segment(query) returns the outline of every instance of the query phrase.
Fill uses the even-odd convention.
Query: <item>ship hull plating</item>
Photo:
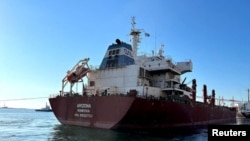
[[[229,121],[232,121],[236,119],[236,110],[232,108],[225,107],[213,106],[206,104],[198,102],[194,103],[179,101],[152,99],[141,98],[125,96],[117,96],[112,96],[66,96],[68,97],[59,96],[55,98],[50,98],[49,101],[55,115],[59,121],[63,124],[68,125],[72,125],[95,128],[114,129],[120,130],[135,129],[141,129],[145,130],[169,128],[178,127],[188,127],[202,125],[206,125],[216,123],[221,123]]]

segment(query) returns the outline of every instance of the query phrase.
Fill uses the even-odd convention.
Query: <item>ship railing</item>
[[[147,62],[145,63],[147,67],[148,65],[148,70],[152,71],[159,70],[169,70],[179,73],[181,72],[181,69],[178,68],[177,65],[174,64],[174,63],[166,61],[167,62],[155,63],[151,62]]]
[[[231,100],[227,100],[223,99],[225,100],[219,98],[215,98],[215,103],[214,107],[217,108],[233,108],[237,107],[236,103]],[[197,102],[204,103],[203,98],[203,96],[198,96],[197,94],[196,98]],[[206,104],[209,105],[209,103]]]
[[[74,92],[75,93],[65,92],[61,93],[60,91],[60,93],[50,94],[50,98],[60,97],[71,96],[82,95],[82,93]]]
[[[49,98],[54,98],[60,95],[61,94],[56,93],[58,94],[50,94]]]
[[[138,52],[137,55],[138,56],[150,57],[154,56],[153,55],[146,52]]]
[[[138,52],[137,55],[139,57],[157,57],[158,56],[157,53],[153,53],[151,54],[147,52]],[[173,61],[171,56],[167,55],[168,56],[160,56],[162,57],[166,60],[170,60],[172,63],[176,65],[177,64]]]

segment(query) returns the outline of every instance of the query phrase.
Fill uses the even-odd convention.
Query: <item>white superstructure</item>
[[[130,35],[132,36],[132,46],[117,39],[115,44],[110,45],[106,53],[105,54],[102,62],[100,68],[90,70],[87,76],[88,80],[88,84],[85,88],[85,93],[89,95],[93,94],[102,95],[123,94],[127,94],[131,90],[137,90],[137,95],[143,97],[143,96],[164,97],[170,94],[184,94],[190,96],[191,92],[185,85],[181,83],[180,78],[181,75],[187,72],[192,72],[192,61],[187,61],[174,63],[171,58],[165,58],[163,55],[163,45],[161,45],[160,49],[158,54],[153,56],[148,56],[144,55],[138,56],[137,54],[137,50],[140,39],[141,30],[135,28],[135,20],[133,16],[132,21],[132,27]]]

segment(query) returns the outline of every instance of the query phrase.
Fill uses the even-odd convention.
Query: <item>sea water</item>
[[[52,112],[37,112],[32,109],[13,109],[9,108],[5,109],[0,109],[0,141],[179,141],[183,140],[192,141],[204,141],[208,140],[207,129],[202,128],[194,132],[190,132],[185,134],[167,135],[161,135],[159,136],[155,135],[151,135],[128,133],[115,131],[102,129],[97,129],[87,128],[72,126],[61,125],[57,120]],[[232,124],[250,124],[250,121],[246,120],[241,120]]]

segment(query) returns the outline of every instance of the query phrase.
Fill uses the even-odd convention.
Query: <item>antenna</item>
[[[136,25],[135,18],[134,16],[130,17],[132,18],[132,23],[131,21],[132,26],[132,30],[135,29],[135,23]]]
[[[150,36],[150,34],[145,32],[143,29],[136,29],[135,26],[136,25],[135,18],[134,16],[131,17],[132,21],[131,24],[132,26],[130,34],[132,36],[132,40],[133,52],[134,57],[137,56],[138,44],[139,44],[141,39],[140,36],[141,32],[144,32],[145,36],[148,37]]]
[[[132,23],[132,28],[130,34],[132,37],[133,52],[134,57],[137,56],[138,44],[139,42],[140,44],[140,38],[141,30],[135,28],[135,23],[136,25],[135,18],[133,15],[132,20],[131,25]]]
[[[161,58],[163,56],[164,50],[163,51],[164,44],[161,44],[158,54]]]
[[[249,101],[249,93],[250,89],[248,89],[248,103]]]

